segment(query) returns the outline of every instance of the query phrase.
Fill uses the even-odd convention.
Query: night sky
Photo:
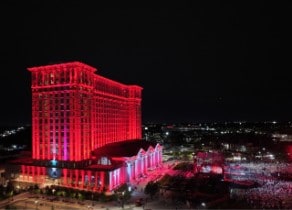
[[[1,38],[1,68],[0,84],[1,96],[0,123],[31,123],[31,112],[30,73],[25,69],[29,67],[64,61],[80,61],[97,68],[100,75],[127,84],[137,84],[143,86],[142,116],[143,122],[203,122],[241,120],[250,121],[273,120],[292,120],[292,96],[291,57],[292,35],[291,31],[292,19],[291,6],[280,1],[222,2],[203,1],[199,3],[195,1],[182,1],[158,3],[136,3],[124,1],[111,2],[106,5],[92,1],[51,1],[18,1],[0,2]]]

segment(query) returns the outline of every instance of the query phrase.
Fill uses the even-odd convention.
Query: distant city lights
[[[22,127],[15,128],[17,129],[5,130],[2,134],[1,132],[0,137],[4,138],[8,136],[13,135],[22,130],[24,130],[24,127],[20,126]]]

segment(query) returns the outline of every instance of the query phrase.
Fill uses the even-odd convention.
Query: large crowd
[[[260,183],[259,187],[242,190],[238,189],[233,189],[231,192],[231,196],[236,199],[241,200],[245,200],[252,208],[271,209],[292,209],[292,181],[287,181],[281,180],[271,174],[280,172],[283,173],[292,173],[292,165],[288,163],[279,163],[275,164],[267,163],[247,163],[245,164],[241,164],[241,167],[245,167],[248,171],[253,176],[245,176],[248,178]]]

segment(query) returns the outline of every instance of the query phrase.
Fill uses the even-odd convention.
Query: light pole
[[[93,197],[94,199],[94,194],[93,189],[94,191],[94,185],[92,185],[91,188],[91,194],[92,206],[94,206],[94,202]]]
[[[124,210],[124,196],[125,192],[123,190],[122,195],[122,207]]]
[[[35,200],[35,204],[36,208],[35,209],[37,210],[38,208],[38,200]]]

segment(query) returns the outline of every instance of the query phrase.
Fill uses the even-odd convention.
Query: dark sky
[[[78,60],[98,68],[101,75],[128,84],[137,84],[144,87],[142,109],[144,122],[184,122],[247,120],[292,120],[292,79],[290,75],[291,67],[292,25],[291,6],[281,1],[222,2],[203,1],[199,4],[194,1],[183,1],[156,3],[135,4],[123,0],[118,4],[111,2],[106,5],[92,1],[61,1],[51,0],[49,1],[12,1],[0,3],[1,37],[1,70],[0,75],[1,98],[0,123],[31,123],[31,113],[30,75],[26,68],[31,66],[44,65],[54,62]]]

